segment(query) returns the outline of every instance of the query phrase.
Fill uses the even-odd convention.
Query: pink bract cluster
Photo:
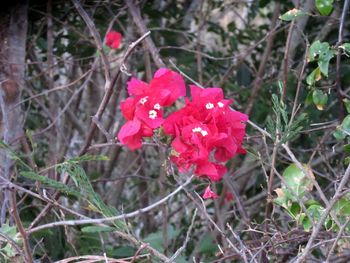
[[[114,31],[111,31],[106,34],[106,45],[113,49],[118,49],[121,43],[122,39],[122,34],[118,32]]]
[[[159,128],[163,123],[165,121],[163,117],[163,107],[170,106],[181,96],[185,96],[186,92],[186,88],[183,78],[178,73],[165,69],[160,69],[155,73],[154,77],[149,84],[134,78],[131,79],[128,83],[128,91],[129,97],[121,103],[121,111],[127,122],[121,129],[118,135],[118,138],[122,144],[128,145],[130,149],[134,150],[142,146],[142,137],[152,137],[153,133],[153,130]]]
[[[247,115],[233,110],[229,106],[231,100],[225,99],[221,88],[202,88],[192,85],[190,87],[192,100],[185,98],[185,106],[181,109],[170,114],[166,119],[163,115],[163,108],[172,105],[180,96],[185,96],[186,90],[183,78],[177,73],[167,69],[160,69],[155,73],[154,77],[149,84],[133,78],[128,83],[128,92],[130,96],[121,103],[121,111],[127,121],[121,129],[118,135],[120,142],[133,150],[142,147],[142,137],[151,137],[154,130],[162,126],[165,134],[171,136],[172,140],[171,144],[172,148],[170,159],[178,168],[180,172],[185,172],[193,168],[196,176],[207,178],[215,182],[221,180],[226,171],[225,163],[237,154],[246,152],[241,146],[245,133],[245,123],[248,119]],[[210,198],[214,199],[218,197],[208,186],[202,198]]]

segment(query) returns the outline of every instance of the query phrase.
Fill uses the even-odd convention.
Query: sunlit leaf
[[[315,83],[321,79],[321,72],[319,67],[318,67],[314,70],[307,76],[306,81],[309,86],[313,86]]]
[[[321,216],[325,209],[321,205],[317,204],[312,204],[314,205],[310,205],[307,209],[308,215],[309,216],[308,218],[305,214],[304,220],[302,222],[304,230],[308,232],[310,231],[313,225],[314,224],[318,222]],[[312,223],[309,217],[314,221]]]
[[[283,185],[293,194],[300,198],[304,196],[305,192],[308,192],[312,190],[313,186],[312,180],[308,177],[310,176],[314,177],[314,176],[310,167],[304,164],[304,169],[307,174],[309,175],[305,175],[303,171],[295,164],[291,164],[291,165],[287,167],[283,173],[284,180]]]
[[[333,134],[333,135],[337,140],[341,140],[345,139],[346,136],[350,135],[350,115],[349,115],[345,117],[341,124],[341,125],[338,126],[336,131]]]
[[[333,7],[333,4],[334,0],[316,0],[315,3],[316,7],[320,14],[324,16],[328,16],[332,11]]]
[[[313,92],[312,97],[313,95],[313,101],[316,106],[318,110],[324,110],[325,105],[327,104],[328,98],[327,94],[321,91],[322,90],[315,89]]]
[[[340,46],[339,47],[343,49],[349,54],[350,54],[350,43],[345,43]]]
[[[333,209],[337,215],[342,216],[350,216],[350,202],[347,198],[343,197],[344,198],[339,199],[334,206]]]
[[[278,188],[274,190],[277,195],[277,198],[274,199],[274,202],[282,207],[285,207],[283,208],[288,209],[289,205],[288,203],[289,199],[287,195],[286,194],[286,189]]]
[[[294,9],[288,11],[279,17],[281,20],[289,22],[298,17],[306,14],[306,13],[298,9],[294,8]]]
[[[308,61],[311,62],[317,60],[321,73],[325,76],[328,77],[328,73],[329,63],[330,61],[334,56],[336,52],[330,47],[329,43],[325,42],[321,42],[318,40],[314,42],[313,42],[309,49],[308,56]]]

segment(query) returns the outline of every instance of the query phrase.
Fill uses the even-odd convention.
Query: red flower
[[[128,82],[128,91],[129,95],[139,99],[143,104],[147,103],[153,106],[157,104],[161,106],[169,106],[173,104],[180,96],[186,96],[186,89],[184,81],[180,74],[177,73],[165,68],[160,68],[154,75],[154,77],[149,84],[146,83],[137,79],[133,78]]]
[[[128,92],[131,97],[128,98],[121,103],[121,110],[124,117],[130,121],[136,121],[140,123],[140,127],[136,133],[135,128],[136,122],[132,125],[128,122],[123,126],[118,135],[118,137],[122,144],[126,144],[132,149],[140,148],[142,144],[141,141],[142,137],[149,137],[153,135],[148,136],[150,130],[159,128],[164,121],[163,116],[163,107],[172,105],[180,96],[184,96],[186,92],[186,88],[183,78],[178,73],[162,68],[157,71],[149,84],[135,78],[132,78],[128,83]],[[140,131],[148,130],[146,133]]]
[[[203,199],[217,199],[218,197],[218,195],[210,189],[210,186],[208,185],[203,195]]]
[[[127,145],[128,145],[131,150],[134,150],[141,147],[142,145],[142,140],[141,142],[142,137],[151,137],[153,134],[153,130],[148,127],[147,126],[142,124],[139,120],[135,119],[124,124],[118,134],[118,138],[122,144]]]
[[[226,171],[226,167],[218,162],[226,162],[238,153],[243,153],[241,146],[245,132],[245,126],[244,122],[248,119],[246,115],[237,111],[233,111],[229,106],[230,100],[224,99],[223,92],[221,88],[211,88],[203,89],[192,85],[191,88],[192,101],[186,100],[185,107],[173,113],[167,118],[163,124],[164,132],[174,137],[172,144],[174,153],[171,159],[178,167],[181,172],[189,170],[193,166],[195,166],[195,174],[198,176],[206,176],[213,181],[218,181],[222,178]]]
[[[234,197],[232,193],[230,192],[226,192],[225,196],[225,200],[226,202],[230,202],[230,201],[234,200]]]
[[[205,175],[212,181],[216,182],[221,180],[224,175],[227,171],[227,168],[223,165],[218,164],[216,163],[210,162],[206,161],[208,162],[197,163],[195,174],[200,175],[198,176]]]
[[[106,38],[106,45],[113,49],[118,49],[120,45],[122,40],[122,36],[121,33],[115,31],[111,31],[107,33]]]

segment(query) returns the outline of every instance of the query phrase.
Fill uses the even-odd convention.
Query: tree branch
[[[134,0],[125,0],[125,2],[128,7],[130,14],[131,14],[135,24],[136,24],[138,30],[141,35],[145,35],[148,30],[140,14],[140,9],[135,5]],[[145,41],[146,44],[157,67],[160,68],[165,67],[164,63],[160,57],[159,52],[151,38],[147,38]]]

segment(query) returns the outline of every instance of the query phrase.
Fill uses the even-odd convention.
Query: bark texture
[[[26,66],[25,63],[27,31],[27,16],[28,6],[27,1],[21,1],[11,8],[11,12],[6,16],[2,16],[0,26],[0,45],[1,51],[0,80],[1,85],[0,92],[0,105],[2,118],[0,118],[1,122],[1,138],[5,144],[9,145],[14,150],[18,149],[19,141],[23,134],[23,112],[18,104],[21,99],[21,93],[25,84],[25,78],[24,80]],[[1,224],[4,223],[8,209],[11,196],[10,192],[5,190],[7,181],[11,179],[14,163],[8,151],[2,150],[1,155],[0,170],[1,182],[0,191],[1,195],[0,199],[2,204],[1,209]]]

